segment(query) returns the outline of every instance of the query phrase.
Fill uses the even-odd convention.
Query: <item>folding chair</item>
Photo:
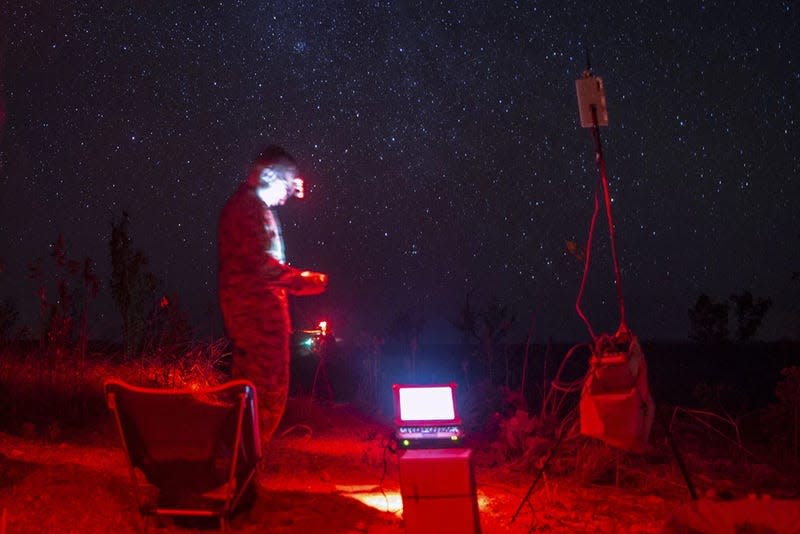
[[[235,380],[219,386],[196,390],[159,389],[134,386],[112,378],[104,383],[106,399],[116,421],[123,447],[126,453],[137,502],[147,532],[149,516],[176,516],[217,517],[223,532],[232,513],[253,480],[261,453],[259,434],[256,391],[252,383],[245,380]]]

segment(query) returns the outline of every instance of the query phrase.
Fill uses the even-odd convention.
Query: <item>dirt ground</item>
[[[399,489],[398,456],[387,447],[388,427],[362,417],[347,407],[325,407],[294,405],[265,454],[255,503],[232,518],[231,531],[246,533],[405,533]],[[574,451],[565,446],[527,500],[512,525],[511,520],[533,479],[535,471],[497,463],[490,455],[476,448],[474,458],[481,526],[484,533],[577,532],[658,532],[670,514],[690,497],[673,461],[661,459],[618,463],[613,480],[601,484],[582,482],[563,467]],[[3,512],[4,530],[0,534],[140,532],[143,524],[134,503],[125,458],[110,423],[88,434],[56,444],[0,433],[0,506]],[[159,525],[151,524],[150,532],[214,532],[218,525],[199,522],[188,524],[165,519]]]

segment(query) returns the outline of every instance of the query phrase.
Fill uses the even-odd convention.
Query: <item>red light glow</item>
[[[365,486],[351,486],[337,485],[336,488],[339,493],[350,498],[357,500],[363,504],[379,511],[394,514],[402,518],[403,510],[403,504],[401,491],[393,490],[375,491],[375,485]],[[481,511],[487,510],[492,505],[492,499],[486,496],[482,491],[478,491],[477,497],[478,507]]]

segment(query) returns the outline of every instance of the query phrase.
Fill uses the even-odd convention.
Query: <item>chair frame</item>
[[[232,380],[218,386],[196,389],[167,389],[137,386],[117,379],[109,379],[104,382],[104,390],[108,407],[113,415],[125,454],[137,504],[144,523],[144,532],[148,531],[148,520],[150,516],[218,517],[222,531],[226,531],[232,514],[248,487],[253,481],[262,452],[259,433],[258,404],[256,390],[252,382],[242,379]],[[221,506],[203,508],[165,505],[156,499],[149,499],[143,490],[147,487],[158,487],[153,484],[141,481],[142,476],[137,470],[128,441],[117,396],[121,392],[147,396],[153,398],[184,397],[202,400],[202,397],[223,393],[235,392],[238,390],[236,407],[230,407],[236,410],[236,428],[227,479],[224,485],[224,497],[219,499]],[[249,407],[252,427],[253,449],[256,455],[252,460],[252,467],[241,482],[237,482],[237,470],[243,445],[242,436],[245,423],[245,413]]]

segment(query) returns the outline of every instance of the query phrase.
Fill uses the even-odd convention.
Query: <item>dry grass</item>
[[[102,397],[102,382],[112,376],[136,383],[172,387],[219,382],[220,347],[205,347],[178,358],[159,353],[135,362],[120,363],[113,358],[94,355],[78,366],[68,361],[0,353],[0,413],[5,432],[0,432],[0,505],[8,534],[46,532],[137,532],[142,525],[130,489],[125,460]],[[564,441],[528,500],[522,501],[552,444],[552,433],[535,430],[550,427],[529,417],[505,428],[507,444],[476,436],[467,444],[473,448],[481,523],[485,533],[575,532],[657,532],[673,510],[689,499],[687,487],[663,438],[653,437],[651,450],[643,455],[628,455],[574,434]],[[255,503],[234,518],[233,531],[248,532],[403,533],[397,454],[390,447],[390,426],[347,405],[319,405],[307,397],[292,398],[278,432],[266,451]],[[708,439],[706,428],[687,419],[673,429],[681,435],[690,472],[700,493],[717,492],[739,497],[755,491],[790,497],[797,471],[778,471],[748,455],[731,456]],[[214,524],[165,521],[155,532],[184,532],[214,530]],[[512,525],[511,520],[519,506],[521,511]]]
[[[278,434],[267,450],[255,505],[235,517],[232,526],[235,532],[403,533],[399,493],[398,457],[386,447],[387,426],[365,417],[347,406],[319,406],[302,399],[293,399]],[[79,444],[73,442],[47,443],[0,433],[0,503],[8,512],[8,534],[35,532],[80,532],[90,534],[104,532],[135,532],[142,525],[134,504],[122,451],[113,438],[109,424],[97,429],[93,439]],[[655,532],[673,507],[686,498],[678,485],[667,495],[658,495],[649,489],[581,484],[574,476],[555,473],[547,477],[534,492],[513,525],[509,522],[531,480],[532,473],[501,466],[487,466],[482,451],[476,451],[475,465],[483,531],[487,533],[518,532]],[[167,521],[151,532],[190,532],[212,528],[209,524],[188,525]],[[375,509],[362,501],[389,506],[389,512]]]
[[[220,383],[224,378],[219,369],[224,343],[217,342],[180,351],[161,351],[124,362],[118,354],[95,353],[79,358],[75,353],[55,351],[0,349],[0,429],[31,438],[35,437],[49,441],[56,441],[75,431],[90,427],[106,414],[102,383],[109,378],[118,378],[134,384],[162,387],[184,387],[191,384],[208,385]]]

